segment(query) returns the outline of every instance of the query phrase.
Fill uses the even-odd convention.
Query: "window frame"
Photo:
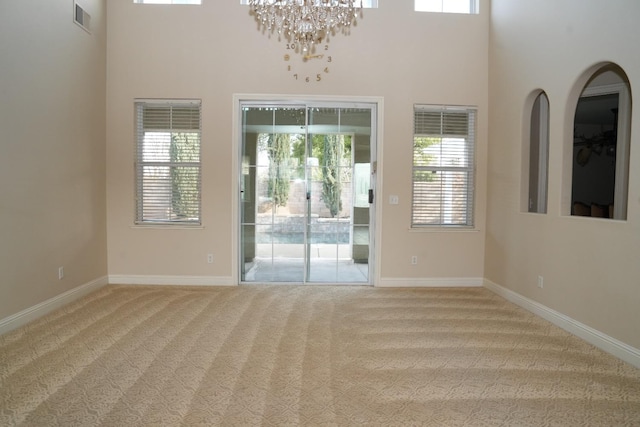
[[[190,99],[135,99],[134,104],[134,133],[134,186],[135,198],[134,223],[138,226],[202,226],[202,221],[201,199],[202,177],[202,100]],[[156,207],[157,201],[151,199],[149,208],[145,208],[145,192],[157,196],[157,190],[153,187],[145,186],[145,168],[169,168],[168,178],[154,181],[154,185],[173,185],[172,172],[180,168],[185,169],[195,169],[195,191],[189,194],[196,196],[196,203],[188,203],[188,209],[195,209],[196,215],[188,219],[177,217],[172,209],[175,202],[173,188],[167,199],[169,205],[166,217],[156,214],[154,219],[152,207]],[[197,160],[183,161],[164,160],[160,159],[152,160],[143,160],[145,148],[145,132],[152,132],[156,134],[168,133],[171,140],[167,147],[160,147],[170,153],[175,146],[173,142],[173,134],[197,134]],[[169,118],[168,127],[147,128],[145,124],[145,108],[158,110],[168,109]],[[188,129],[182,126],[186,123],[174,118],[174,108],[197,110],[197,128]],[[189,123],[192,123],[192,112],[190,112]],[[155,146],[148,154],[154,154]]]
[[[418,12],[431,13],[463,14],[466,15],[475,15],[479,14],[479,0],[466,0],[469,2],[469,6],[468,11],[461,11],[445,10],[445,4],[448,0],[431,0],[432,2],[436,1],[440,2],[440,9],[431,8],[427,9],[426,6],[419,6],[420,0],[414,0],[414,11]]]
[[[412,170],[411,229],[475,229],[475,210],[476,140],[477,106],[461,106],[414,104],[414,129],[412,147]],[[464,207],[452,213],[464,216],[464,221],[447,221],[441,220],[450,215],[452,211],[443,206],[445,195],[441,193],[439,202],[431,205],[438,209],[440,221],[434,222],[416,221],[417,211],[417,202],[424,201],[416,191],[416,172],[427,173],[462,173],[467,175],[464,181]],[[451,138],[459,139],[463,134],[447,134],[443,129],[448,126],[444,121],[447,114],[455,115],[466,114],[467,118],[466,125],[467,131],[464,135],[464,166],[442,166],[439,161],[437,165],[416,165],[416,138],[438,138],[442,139]],[[418,132],[417,115],[422,112],[429,114],[440,114],[441,119],[439,133],[426,133]],[[452,154],[456,151],[448,148],[440,151],[446,154]],[[453,197],[453,190],[448,197]],[[423,208],[429,206],[423,204]]]
[[[193,3],[189,2],[190,3],[174,2],[180,0],[169,0],[169,2],[165,2],[157,0],[133,0],[134,5],[135,4],[143,4],[166,5],[202,5],[202,0],[186,0],[189,1],[197,1],[197,3]]]
[[[378,0],[362,0],[363,8],[363,9],[374,8],[378,8]],[[240,0],[240,4],[243,5],[249,5],[249,0]],[[354,3],[359,4],[359,0]]]

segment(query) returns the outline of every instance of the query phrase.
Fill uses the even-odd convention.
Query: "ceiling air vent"
[[[78,3],[74,2],[74,22],[84,29],[86,31],[90,33],[90,16]]]

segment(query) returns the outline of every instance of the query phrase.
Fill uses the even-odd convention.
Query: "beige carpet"
[[[198,288],[109,286],[30,325],[0,337],[0,425],[121,426],[216,426],[376,425],[385,426],[640,426],[640,371],[600,351],[483,289],[379,289],[364,287],[258,286],[231,288]]]

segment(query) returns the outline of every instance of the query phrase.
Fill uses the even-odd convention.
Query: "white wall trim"
[[[640,368],[640,350],[624,343],[599,331],[577,321],[563,314],[486,279],[484,281],[484,287],[511,302],[535,314],[574,335],[634,366]]]
[[[26,324],[78,299],[108,284],[107,275],[99,278],[70,290],[19,312],[15,314],[0,320],[0,335],[8,332]]]
[[[131,285],[143,285],[184,286],[237,286],[232,277],[204,276],[180,276],[158,275],[108,275],[108,284]]]
[[[481,278],[468,277],[464,278],[382,278],[374,285],[377,287],[402,288],[410,287],[423,288],[433,288],[440,287],[444,288],[467,287],[483,287],[483,279]]]

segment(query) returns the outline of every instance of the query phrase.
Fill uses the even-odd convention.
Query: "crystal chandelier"
[[[356,22],[357,15],[362,13],[362,0],[249,0],[250,12],[255,18],[261,30],[271,33],[277,32],[279,36],[284,36],[297,52],[304,54],[312,53],[315,44],[338,32],[348,33],[350,26]]]

